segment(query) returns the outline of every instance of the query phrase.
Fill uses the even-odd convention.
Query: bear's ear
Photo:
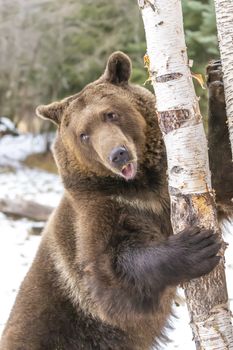
[[[61,121],[62,116],[65,109],[67,107],[67,103],[64,101],[60,101],[62,102],[54,102],[50,104],[46,105],[41,105],[36,108],[36,115],[44,119],[50,120],[51,121],[57,125],[59,125]]]
[[[104,75],[104,79],[114,84],[128,83],[131,73],[131,61],[129,57],[122,52],[118,51],[112,54],[109,58],[107,64]]]

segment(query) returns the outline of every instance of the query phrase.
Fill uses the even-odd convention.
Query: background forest
[[[0,42],[0,101],[1,109],[0,114],[12,118],[25,131],[37,118],[33,118],[35,107],[41,103],[46,103],[59,98],[64,97],[78,91],[89,82],[97,78],[103,70],[108,55],[115,50],[122,50],[132,58],[134,71],[132,81],[143,84],[148,77],[143,67],[143,59],[146,49],[143,26],[136,0],[87,0],[83,1],[73,0],[0,0],[0,29],[1,33]],[[186,35],[189,57],[194,60],[193,72],[204,74],[204,68],[208,60],[218,56],[214,9],[212,0],[183,0],[184,16]],[[201,103],[203,114],[205,114],[206,91],[198,87],[198,95],[202,96]]]

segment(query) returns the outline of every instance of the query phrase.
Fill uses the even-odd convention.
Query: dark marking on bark
[[[174,195],[175,189],[169,187],[171,198],[172,196],[171,207],[171,218],[173,226],[174,232],[177,233],[181,231],[186,227],[199,226],[198,223],[198,219],[194,215],[192,203],[192,195],[186,194],[187,195],[179,194]],[[182,226],[179,226],[179,223],[182,223]]]
[[[147,7],[150,6],[151,8],[155,13],[156,9],[153,3],[152,4],[150,0],[138,0],[138,2],[140,9],[144,9],[147,5]]]
[[[171,73],[169,74],[165,74],[161,76],[156,77],[156,82],[159,83],[163,83],[169,81],[176,80],[182,77],[184,75],[180,73]]]
[[[179,166],[175,166],[171,169],[171,173],[180,174],[183,170],[183,168]]]
[[[171,131],[180,128],[186,121],[190,119],[190,115],[189,110],[185,109],[181,109],[179,110],[170,110],[159,112],[158,111],[158,116],[160,127],[163,133],[167,134]]]
[[[155,4],[153,4],[148,0],[147,1],[148,5],[149,4],[153,11],[154,13],[156,10],[156,9],[154,5]]]
[[[165,21],[161,21],[155,25],[155,27],[159,26],[165,23],[163,22]]]

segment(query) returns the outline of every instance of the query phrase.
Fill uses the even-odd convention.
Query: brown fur
[[[97,81],[90,84],[78,94],[62,101],[37,108],[39,116],[50,119],[58,125],[58,132],[54,147],[54,154],[65,188],[65,192],[60,204],[51,217],[43,234],[43,238],[35,259],[21,287],[7,324],[0,346],[0,350],[114,350],[147,350],[160,339],[166,341],[163,335],[170,314],[176,286],[181,282],[208,273],[215,267],[219,260],[216,256],[220,246],[215,235],[211,232],[194,228],[188,228],[176,236],[172,236],[169,202],[166,179],[166,158],[164,146],[155,115],[155,100],[153,95],[143,88],[128,83],[131,69],[130,59],[119,51],[110,57],[104,75]],[[122,176],[123,163],[110,161],[112,152],[120,146],[125,147],[129,160],[137,169],[136,176],[127,182]]]
[[[209,93],[209,135],[208,139],[210,151],[209,150],[210,166],[212,173],[212,183],[216,193],[216,198],[218,209],[219,219],[228,217],[232,217],[233,211],[233,165],[227,120],[223,81],[222,82],[223,75],[220,61],[212,61],[207,68]]]

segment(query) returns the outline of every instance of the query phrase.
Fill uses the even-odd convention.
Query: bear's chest
[[[119,213],[118,224],[119,232],[142,239],[143,241],[148,240],[154,240],[158,241],[162,240],[168,236],[172,233],[170,218],[169,206],[164,206],[160,203],[155,201],[144,201],[136,199],[137,200],[118,200],[119,208]]]

